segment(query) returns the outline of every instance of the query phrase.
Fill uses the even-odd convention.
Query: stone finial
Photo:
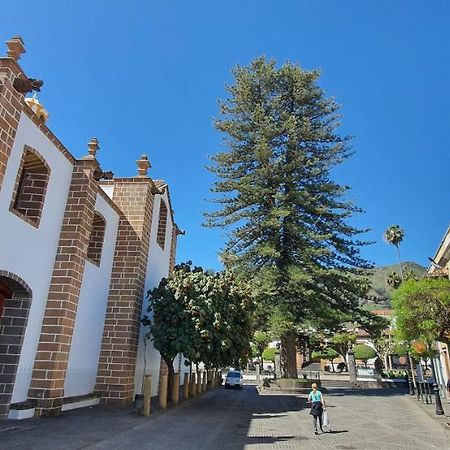
[[[25,102],[41,121],[45,123],[48,119],[49,115],[48,111],[42,106],[36,97],[37,96],[35,96],[31,97],[25,98]]]
[[[136,163],[138,167],[138,176],[141,177],[145,177],[147,176],[147,172],[151,165],[148,159],[148,155],[141,155],[140,159],[136,161]]]
[[[97,158],[96,157],[97,152],[100,148],[97,137],[96,139],[94,136],[88,143],[88,157],[93,159]]]
[[[6,42],[7,48],[8,48],[7,52],[7,56],[17,61],[19,60],[22,54],[26,52],[23,40],[20,36],[16,36],[7,41]]]

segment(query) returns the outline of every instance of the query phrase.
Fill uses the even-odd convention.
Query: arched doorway
[[[6,299],[11,298],[12,298],[13,294],[13,291],[7,285],[0,283],[0,319],[3,315],[3,312]]]
[[[7,416],[8,413],[22,347],[23,337],[25,332],[32,296],[31,290],[25,282],[17,276],[7,271],[0,270],[0,384],[3,388],[0,392],[0,416]]]

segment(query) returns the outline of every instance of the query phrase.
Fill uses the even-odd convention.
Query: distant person
[[[318,432],[317,423],[319,420],[320,431],[323,432],[323,428],[322,419],[323,412],[326,408],[322,393],[317,389],[317,384],[313,382],[312,386],[312,390],[308,396],[308,401],[311,405],[310,413],[313,417],[314,432],[317,436]]]
[[[450,397],[450,378],[449,378],[446,385],[447,392]]]

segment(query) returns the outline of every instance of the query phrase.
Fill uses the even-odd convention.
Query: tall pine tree
[[[212,190],[217,194],[213,202],[220,206],[213,212],[207,214],[207,225],[228,228],[229,238],[221,256],[227,266],[237,268],[252,276],[255,284],[268,301],[266,305],[276,315],[285,317],[288,327],[282,335],[286,376],[297,376],[295,365],[295,324],[301,325],[305,320],[336,311],[348,312],[357,308],[359,299],[365,294],[367,284],[362,271],[370,266],[360,255],[358,248],[366,243],[356,238],[362,231],[350,225],[348,219],[361,210],[344,198],[349,187],[339,185],[331,179],[330,171],[350,156],[348,137],[340,135],[337,131],[339,124],[338,106],[333,99],[326,98],[318,83],[319,73],[288,63],[277,69],[274,61],[258,58],[247,67],[234,68],[234,84],[227,88],[229,95],[220,105],[220,113],[215,123],[216,129],[223,133],[227,150],[212,157],[213,163],[208,169],[218,177]]]

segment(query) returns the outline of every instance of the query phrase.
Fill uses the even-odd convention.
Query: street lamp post
[[[433,389],[435,397],[436,413],[436,415],[444,415],[444,412],[441,400],[440,395],[439,387],[437,383],[437,373],[434,360],[432,355],[430,359],[433,377],[434,381],[433,385]]]
[[[436,411],[436,415],[444,415],[444,412],[440,396],[439,387],[435,380],[435,382],[433,384],[433,389],[435,396]]]
[[[408,378],[409,394],[411,395],[415,395],[414,388],[412,381],[412,379],[411,374],[408,373]]]

